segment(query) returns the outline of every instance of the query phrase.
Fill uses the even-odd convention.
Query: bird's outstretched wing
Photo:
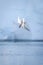
[[[18,23],[21,24],[21,21],[19,17],[18,18]]]
[[[30,31],[30,29],[25,26],[23,27],[28,31]]]

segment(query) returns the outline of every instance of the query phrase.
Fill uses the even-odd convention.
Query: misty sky
[[[20,37],[28,39],[30,38],[35,39],[43,39],[43,0],[0,0],[0,38],[2,36],[1,33],[2,35],[4,31],[5,36],[6,34],[10,34],[10,32],[14,32],[17,36],[19,38]],[[26,30],[21,28],[20,30],[17,23],[17,19],[19,15],[20,18],[23,18],[24,16],[25,20],[29,26],[31,31],[29,32]],[[23,37],[23,35],[24,35],[24,36]]]

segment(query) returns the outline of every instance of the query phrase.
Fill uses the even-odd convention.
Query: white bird
[[[18,17],[19,29],[20,27],[24,28],[25,26],[26,21],[25,23],[24,19],[25,18],[21,19]]]
[[[30,31],[26,26],[26,21],[25,23],[24,19],[25,18],[21,19],[18,17],[19,29],[21,27],[26,29],[26,30]]]

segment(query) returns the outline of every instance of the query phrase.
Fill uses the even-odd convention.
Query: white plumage
[[[26,26],[26,24],[24,18],[21,19],[18,17],[19,29],[20,27],[24,28],[29,31],[29,30]]]
[[[18,23],[21,24],[21,21],[19,17],[18,18]]]

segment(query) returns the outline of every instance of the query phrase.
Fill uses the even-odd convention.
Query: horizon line
[[[1,38],[0,42],[43,42],[43,39],[10,39],[2,40]]]

